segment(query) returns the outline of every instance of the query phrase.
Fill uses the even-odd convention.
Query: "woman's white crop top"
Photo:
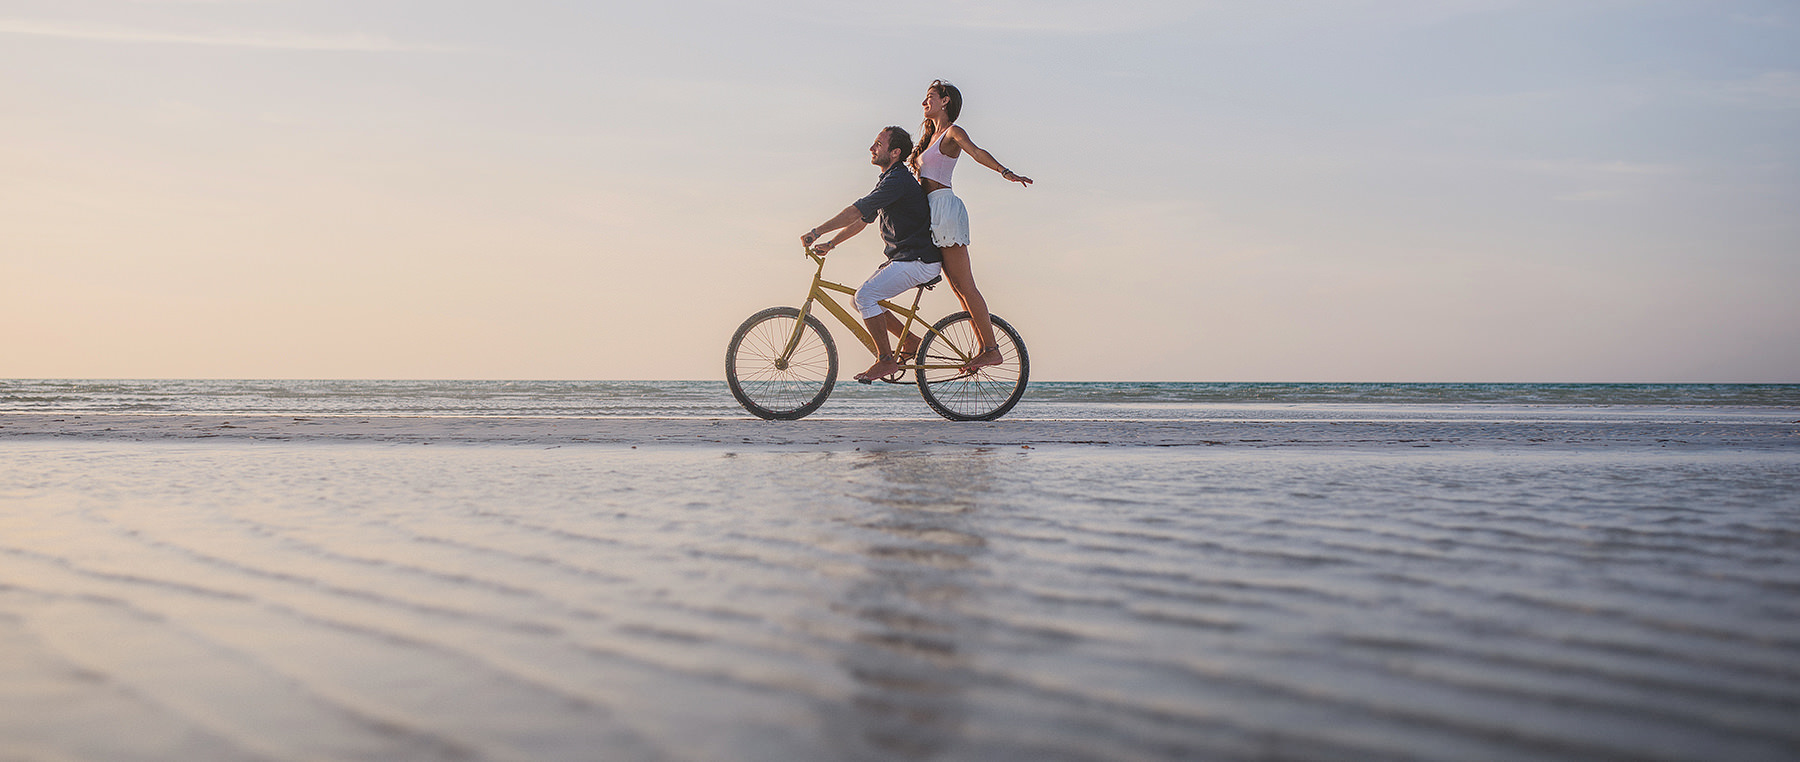
[[[939,147],[948,130],[937,135],[935,140],[920,153],[919,172],[921,177],[935,181],[946,187],[950,187],[952,174],[957,161],[957,157],[951,157],[944,154]]]

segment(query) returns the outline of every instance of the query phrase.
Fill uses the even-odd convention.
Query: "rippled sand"
[[[1382,423],[1379,433],[1230,423],[1164,430],[817,421],[815,427],[697,420],[611,430],[597,422],[327,421],[322,435],[284,419],[41,422],[6,416],[0,449],[0,759],[1004,760],[1009,759],[1795,759],[1800,753],[1800,452],[1780,427],[1670,430],[1540,423],[1498,434]],[[1148,446],[1083,446],[1095,433]]]

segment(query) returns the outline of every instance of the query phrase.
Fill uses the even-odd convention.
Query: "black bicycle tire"
[[[750,413],[766,420],[797,420],[815,412],[827,399],[834,387],[838,368],[838,360],[834,342],[829,332],[815,316],[807,314],[804,325],[815,334],[824,347],[827,359],[827,373],[817,389],[803,404],[789,408],[772,408],[755,399],[740,377],[738,362],[739,349],[745,339],[758,324],[773,318],[796,319],[800,311],[792,307],[772,307],[759,312],[746,319],[735,332],[726,350],[726,377],[730,390],[739,403]]]
[[[920,392],[927,405],[940,415],[953,421],[992,421],[1004,416],[1020,401],[1028,385],[1030,368],[1029,355],[1022,337],[1008,322],[997,316],[989,314],[996,331],[1003,332],[1016,350],[1018,376],[1006,398],[998,405],[989,410],[966,411],[958,409],[940,398],[934,389],[947,381],[932,382],[928,380],[926,370],[921,368],[914,373]],[[938,321],[920,346],[920,359],[931,357],[933,362],[943,359],[933,356],[932,347],[955,323],[971,319],[967,311],[954,313]]]

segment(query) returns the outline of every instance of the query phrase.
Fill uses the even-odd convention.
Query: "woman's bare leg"
[[[974,281],[967,245],[939,248],[943,258],[942,270],[965,309],[970,315],[981,344],[981,351],[964,366],[964,370],[973,370],[1003,363],[1004,359],[997,349],[989,349],[996,347],[990,315],[985,301]]]

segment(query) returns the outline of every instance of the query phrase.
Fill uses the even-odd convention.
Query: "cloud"
[[[1729,16],[1731,21],[1742,24],[1759,27],[1782,28],[1789,26],[1788,20],[1780,14],[1775,12],[1760,14],[1734,13]]]
[[[1722,84],[1722,94],[1728,100],[1743,104],[1782,109],[1800,108],[1800,72],[1790,71],[1769,71],[1750,79]]]
[[[1576,202],[1591,202],[1612,200],[1620,197],[1620,193],[1616,191],[1602,190],[1585,190],[1577,192],[1556,195],[1552,198],[1557,201]]]
[[[0,34],[10,34],[104,42],[199,45],[284,50],[350,52],[399,52],[446,51],[450,48],[398,42],[382,36],[359,33],[334,35],[316,35],[287,33],[229,32],[203,34],[159,31],[55,21],[0,19]]]
[[[1527,160],[1508,163],[1512,166],[1530,172],[1568,177],[1591,178],[1610,176],[1667,176],[1683,174],[1683,167],[1670,164],[1659,164],[1619,161],[1562,160]]]
[[[976,4],[944,0],[924,0],[910,4],[889,6],[832,2],[807,3],[797,6],[797,17],[813,18],[842,25],[872,28],[925,28],[1062,35],[1113,34],[1141,31],[1189,19],[1199,11],[1190,1],[1155,0],[997,0]]]

